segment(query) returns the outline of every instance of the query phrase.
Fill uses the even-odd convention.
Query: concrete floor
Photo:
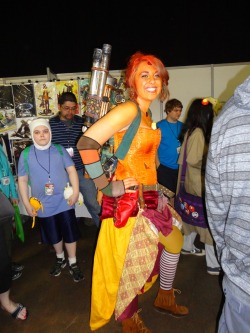
[[[50,246],[40,244],[40,237],[38,227],[31,229],[31,222],[28,218],[24,224],[25,236],[24,244],[15,237],[13,243],[13,260],[21,263],[25,266],[21,278],[12,282],[11,295],[12,299],[27,306],[30,314],[27,321],[15,320],[7,313],[0,309],[0,333],[11,333],[90,333],[89,323],[90,305],[91,271],[97,231],[95,226],[87,226],[83,223],[87,219],[81,218],[79,222],[82,236],[78,243],[78,259],[85,276],[85,280],[78,283],[74,282],[66,267],[59,277],[53,278],[48,274],[55,260],[55,254]],[[205,257],[198,257],[190,255],[181,255],[177,271],[174,287],[182,291],[181,295],[176,296],[177,303],[188,306],[191,314],[183,318],[176,318],[156,312],[152,306],[159,287],[159,281],[146,293],[139,298],[142,310],[140,314],[147,326],[155,333],[166,333],[170,332],[179,333],[216,333],[217,322],[223,300],[221,288],[221,277],[208,275],[206,271]],[[121,333],[121,324],[113,319],[108,324],[95,332],[101,333]]]

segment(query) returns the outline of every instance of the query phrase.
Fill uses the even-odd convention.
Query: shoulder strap
[[[28,146],[23,150],[24,158],[24,163],[25,169],[28,175],[29,175],[29,168],[27,158],[28,160],[28,154],[30,150],[30,146]]]
[[[188,138],[187,139],[184,147],[183,162],[182,166],[181,181],[183,181],[184,183],[185,177],[187,164],[186,161],[186,150],[187,146]]]
[[[63,155],[62,146],[60,144],[54,143],[53,144],[57,149],[61,155]]]
[[[150,117],[151,119],[152,117],[152,112],[149,108],[148,111],[148,113]]]
[[[138,112],[136,117],[129,127],[124,135],[122,140],[115,154],[114,155],[119,159],[123,160],[125,157],[129,149],[135,135],[139,127],[141,120],[141,114],[139,106],[138,107]]]

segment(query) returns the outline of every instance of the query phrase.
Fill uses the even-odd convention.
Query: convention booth
[[[102,49],[94,49],[93,56],[93,65],[89,72],[56,74],[47,68],[47,75],[41,76],[0,78],[0,134],[14,175],[16,176],[19,157],[23,149],[32,143],[28,124],[34,118],[39,117],[50,118],[57,114],[58,108],[58,98],[64,91],[71,91],[77,96],[78,105],[77,114],[85,119],[86,128],[90,126],[117,104],[122,103],[127,99],[127,93],[124,84],[124,70],[109,71],[109,64],[111,53],[111,46],[105,43]],[[236,63],[232,64],[224,64],[168,68],[170,78],[169,82],[170,98],[178,98],[184,106],[181,121],[185,120],[185,112],[194,98],[211,96],[218,99],[223,104],[230,98],[236,87],[250,75],[250,63]],[[163,103],[156,101],[151,106],[153,121],[157,122],[165,117]],[[76,216],[90,217],[88,210],[83,206],[76,206]],[[108,143],[105,147],[106,151],[104,156],[108,157],[112,152]],[[20,202],[20,212],[25,215],[25,209]]]

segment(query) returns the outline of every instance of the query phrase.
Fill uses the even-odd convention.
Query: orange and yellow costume
[[[122,228],[115,228],[113,218],[108,218],[102,221],[101,228],[99,235],[95,253],[92,281],[92,288],[91,311],[90,324],[91,330],[95,330],[108,323],[115,310],[117,318],[120,314],[120,309],[116,309],[117,301],[117,297],[127,251],[131,242],[133,242],[133,231],[135,227],[136,217],[130,217],[126,225]],[[123,161],[119,160],[115,174],[118,181],[128,177],[133,176],[141,183],[145,185],[153,185],[157,183],[155,163],[156,152],[159,144],[161,135],[159,130],[153,130],[149,128],[140,127],[137,132],[129,151]],[[171,248],[171,243],[174,247],[173,252],[179,252],[182,245],[182,235],[178,228],[173,227],[173,230],[169,236],[165,238],[161,233],[160,238],[165,245]],[[158,276],[156,274],[149,283],[147,280],[153,270],[154,262],[148,268],[148,275],[143,277],[145,278],[139,282],[143,285],[148,282],[143,290],[147,291]],[[151,239],[150,243],[152,247],[152,251],[157,255],[158,249],[157,245],[158,241],[158,236],[154,236],[149,232]],[[125,131],[115,133],[114,141],[116,150],[120,143]],[[139,276],[139,271],[136,275],[137,280]],[[170,242],[170,247],[167,240],[169,238]],[[132,300],[136,295],[131,295]]]

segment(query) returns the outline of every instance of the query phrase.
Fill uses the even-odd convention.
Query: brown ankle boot
[[[152,331],[147,328],[144,324],[142,320],[138,314],[141,310],[140,308],[131,318],[126,319],[122,321],[122,333],[153,333]]]
[[[186,316],[189,312],[188,308],[184,306],[181,306],[176,304],[174,292],[177,291],[180,295],[181,291],[177,289],[165,290],[159,288],[158,294],[155,300],[154,305],[154,306],[159,312],[166,313],[170,314],[177,317],[184,316]]]

